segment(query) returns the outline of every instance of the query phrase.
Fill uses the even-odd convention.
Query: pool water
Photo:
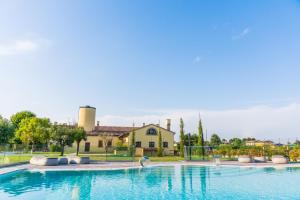
[[[149,200],[164,199],[169,200],[184,199],[228,199],[232,200],[241,199],[300,199],[300,168],[284,168],[280,169],[270,168],[250,168],[228,167],[215,167],[183,166],[180,165],[168,167],[150,167],[135,169],[104,171],[56,171],[36,172],[24,171],[0,176],[0,199],[23,199],[37,200],[46,199],[53,200],[70,199],[74,200],[81,199],[103,199],[107,200],[114,199],[145,199]]]

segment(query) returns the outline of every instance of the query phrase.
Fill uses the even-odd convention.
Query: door
[[[85,145],[85,152],[89,152],[90,150],[90,142],[86,142]]]

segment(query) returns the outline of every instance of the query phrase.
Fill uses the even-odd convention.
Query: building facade
[[[79,108],[79,113],[78,126],[83,127],[87,134],[87,140],[80,143],[80,152],[101,153],[114,151],[117,147],[121,147],[125,148],[130,146],[134,146],[136,151],[136,155],[143,155],[148,153],[155,154],[159,146],[159,130],[162,137],[162,146],[164,155],[174,155],[174,137],[175,133],[171,129],[171,120],[169,119],[166,120],[166,127],[162,127],[157,124],[144,124],[139,127],[109,126],[102,126],[98,121],[96,126],[95,124],[96,112],[96,108],[88,106],[84,106]],[[133,141],[132,139],[133,135],[135,136]],[[134,141],[134,144],[131,142]]]
[[[246,146],[254,146],[258,147],[269,146],[274,146],[274,143],[271,141],[267,140],[263,141],[257,140],[247,140],[245,143]]]

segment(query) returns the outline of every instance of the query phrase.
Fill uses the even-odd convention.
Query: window
[[[149,148],[154,148],[155,146],[155,142],[149,142]]]
[[[141,141],[137,141],[135,146],[137,147],[141,147]]]
[[[157,135],[157,132],[155,128],[149,128],[146,133],[148,135]]]
[[[168,148],[168,142],[163,142],[163,148]]]
[[[112,140],[109,140],[107,143],[107,147],[111,147],[112,145]]]
[[[101,140],[98,141],[98,146],[99,148],[103,148],[103,141]]]

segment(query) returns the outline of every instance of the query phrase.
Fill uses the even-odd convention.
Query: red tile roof
[[[113,126],[96,126],[94,131],[93,131],[87,134],[90,135],[100,135],[105,133],[106,134],[114,135],[119,136],[126,134],[127,134],[132,131],[133,127],[129,127]],[[134,128],[138,128],[140,127],[136,127]]]
[[[129,127],[113,126],[96,126],[95,129],[95,131],[100,132],[131,132],[133,128],[133,127]],[[139,127],[134,127],[136,128],[137,128]]]

